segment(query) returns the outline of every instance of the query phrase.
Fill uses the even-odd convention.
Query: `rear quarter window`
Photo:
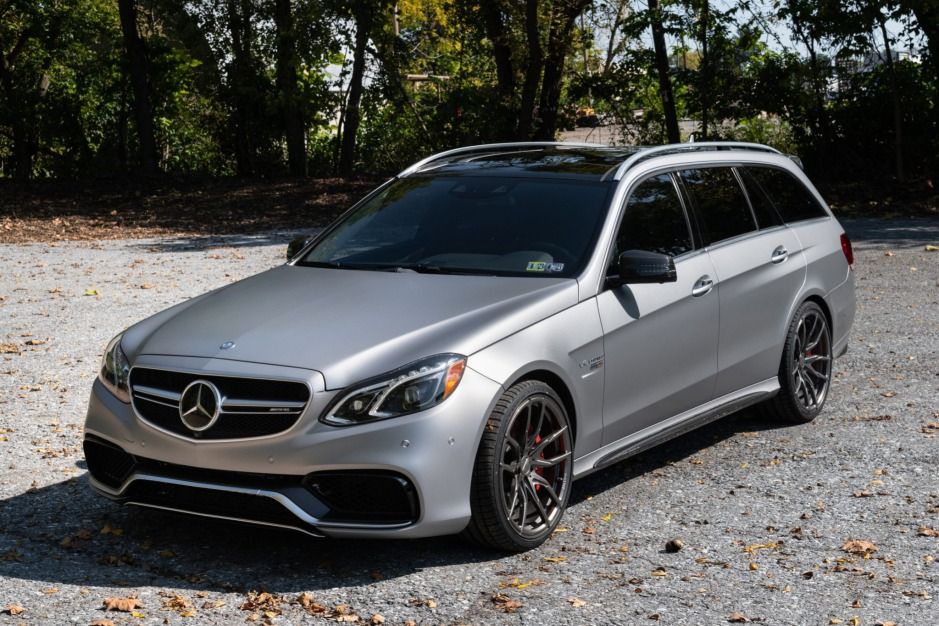
[[[758,166],[748,166],[740,169],[745,184],[751,196],[766,196],[784,221],[787,223],[829,216],[826,211],[804,184],[790,173],[778,168]]]
[[[757,227],[747,199],[731,167],[718,166],[684,170],[679,173],[687,191],[695,206],[705,246],[754,231]]]

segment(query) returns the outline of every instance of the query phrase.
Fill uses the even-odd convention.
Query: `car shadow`
[[[682,461],[717,443],[728,439],[740,433],[782,429],[792,425],[773,421],[762,416],[756,409],[750,408],[728,416],[675,438],[644,452],[589,475],[576,482],[572,490],[569,506],[575,505],[589,498],[594,497],[617,486],[666,466]]]
[[[364,586],[379,580],[401,577],[433,567],[494,561],[505,555],[471,545],[456,537],[403,540],[345,540],[317,539],[295,532],[116,505],[92,492],[84,475],[37,489],[0,501],[0,574],[49,586],[66,585],[118,587],[163,586],[204,591],[244,591],[263,588],[289,593],[345,586]],[[572,494],[572,506],[638,477],[685,458],[738,433],[778,427],[748,410],[707,426],[576,482]]]

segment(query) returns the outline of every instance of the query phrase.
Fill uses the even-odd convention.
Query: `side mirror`
[[[291,260],[304,248],[310,243],[311,239],[307,237],[299,237],[294,239],[288,244],[286,253],[287,261]]]
[[[629,250],[621,254],[618,259],[618,276],[612,277],[617,286],[625,284],[656,283],[677,282],[677,273],[673,258],[668,255],[653,252],[638,250]]]

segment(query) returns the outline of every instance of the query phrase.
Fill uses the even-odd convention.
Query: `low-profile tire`
[[[819,305],[811,301],[806,301],[798,308],[791,321],[785,342],[778,375],[780,386],[778,394],[762,404],[764,414],[771,419],[793,423],[809,423],[821,412],[829,392],[832,374],[833,357],[830,327],[826,315]]]
[[[503,393],[487,420],[476,457],[471,488],[471,519],[463,535],[473,542],[503,551],[520,552],[537,547],[550,536],[559,523],[568,502],[572,480],[573,442],[570,421],[563,403],[555,391],[543,382],[532,380],[518,383]]]

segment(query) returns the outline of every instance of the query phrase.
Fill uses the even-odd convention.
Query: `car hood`
[[[302,267],[284,265],[180,304],[132,327],[124,335],[123,346],[131,360],[142,354],[204,357],[297,367],[321,372],[329,389],[337,389],[430,355],[450,352],[468,355],[578,302],[577,280],[567,279],[420,274],[412,272],[381,272]],[[231,341],[235,346],[223,351],[220,346]]]

